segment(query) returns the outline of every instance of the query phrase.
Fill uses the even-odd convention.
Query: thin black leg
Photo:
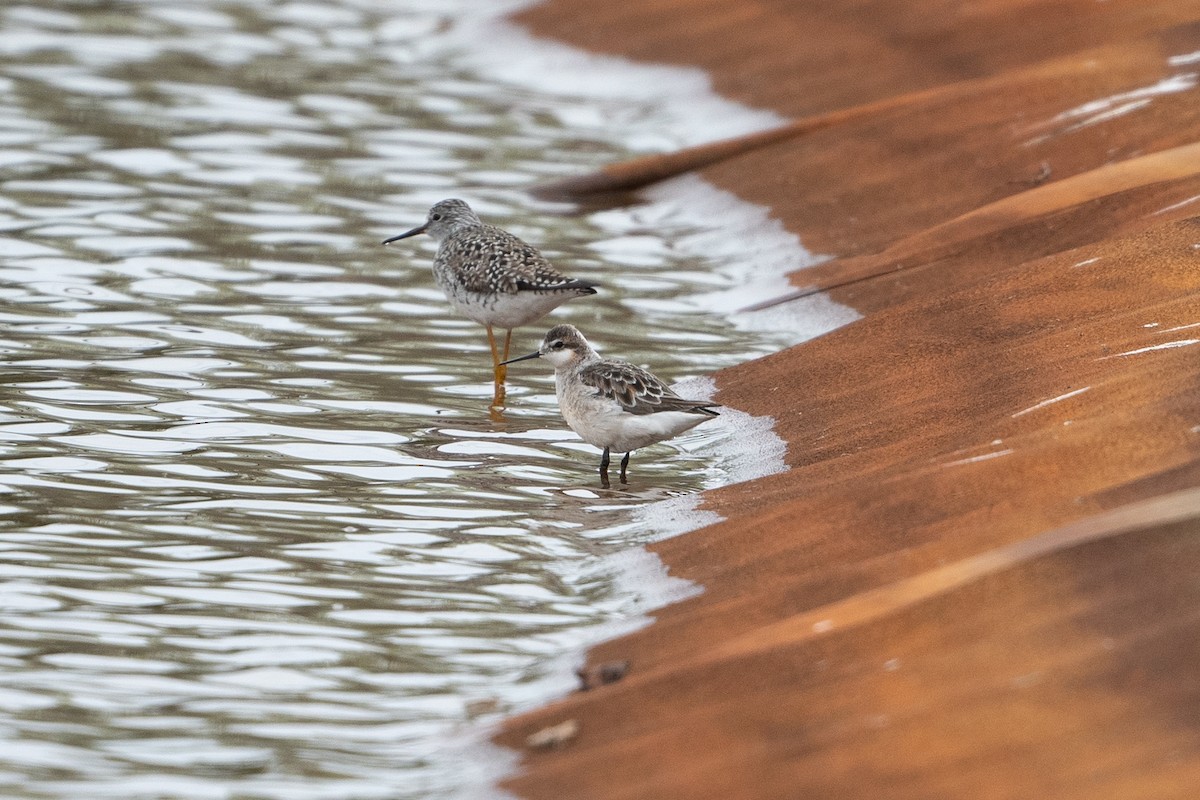
[[[620,465],[620,484],[627,484],[626,473],[632,451],[625,453]]]
[[[602,488],[606,489],[610,488],[610,483],[608,475],[608,469],[610,462],[610,449],[606,447],[603,451],[600,463],[600,472]]]

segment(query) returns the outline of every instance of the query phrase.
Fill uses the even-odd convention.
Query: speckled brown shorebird
[[[608,469],[612,450],[625,453],[620,465],[620,482],[626,485],[628,464],[632,450],[669,439],[716,416],[715,403],[681,398],[661,380],[643,368],[623,361],[601,358],[574,326],[563,324],[550,329],[538,351],[503,362],[510,363],[543,356],[554,365],[556,390],[561,413],[568,425],[586,442],[603,450],[599,468],[602,488],[610,488]]]
[[[595,284],[562,275],[533,247],[507,231],[483,222],[464,201],[448,198],[431,207],[424,224],[384,241],[384,245],[422,233],[430,235],[439,244],[432,267],[435,281],[458,311],[486,328],[494,366],[494,406],[502,405],[505,395],[506,366],[513,329],[536,321],[567,300],[596,293]],[[506,330],[502,351],[496,344],[495,327]]]

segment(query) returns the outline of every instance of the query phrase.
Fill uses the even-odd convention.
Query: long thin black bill
[[[542,352],[536,351],[525,355],[517,357],[501,362],[500,365],[504,365],[540,357]]]
[[[423,225],[403,233],[385,240],[381,243],[384,245],[425,232],[427,226]]]

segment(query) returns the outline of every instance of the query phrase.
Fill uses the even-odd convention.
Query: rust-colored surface
[[[811,248],[837,258],[793,277],[796,287],[836,286],[833,297],[864,312],[864,319],[797,348],[717,374],[721,402],[774,418],[789,447],[789,472],[710,493],[705,502],[728,521],[654,546],[673,574],[703,583],[705,594],[659,611],[654,626],[593,650],[589,663],[630,660],[627,676],[510,722],[499,741],[520,749],[529,733],[573,719],[578,733],[559,749],[530,752],[508,788],[528,798],[1193,798],[1200,793],[1200,89],[1200,2],[1031,0],[827,2],[823,0],[651,0],[638,3],[553,0],[521,17],[539,33],[636,59],[702,65],[725,95],[800,117],[907,96],[884,111],[738,155],[704,169],[705,178],[773,211]]]

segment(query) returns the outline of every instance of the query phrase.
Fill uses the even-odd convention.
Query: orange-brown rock
[[[655,625],[594,649],[589,662],[630,661],[627,676],[511,721],[499,740],[517,748],[538,729],[575,719],[578,734],[561,748],[530,753],[507,787],[528,798],[1191,798],[1200,787],[1200,340],[1200,3],[1159,0],[863,0],[649,0],[639,3],[552,0],[519,18],[542,34],[644,60],[700,65],[725,95],[800,118],[866,106],[871,111],[726,158],[702,170],[707,180],[772,210],[812,248],[835,258],[792,277],[797,289],[826,288],[865,317],[820,339],[717,375],[720,402],[774,418],[789,447],[788,472],[709,493],[704,502],[728,521],[653,546],[674,574],[703,583],[704,594],[657,612]]]

